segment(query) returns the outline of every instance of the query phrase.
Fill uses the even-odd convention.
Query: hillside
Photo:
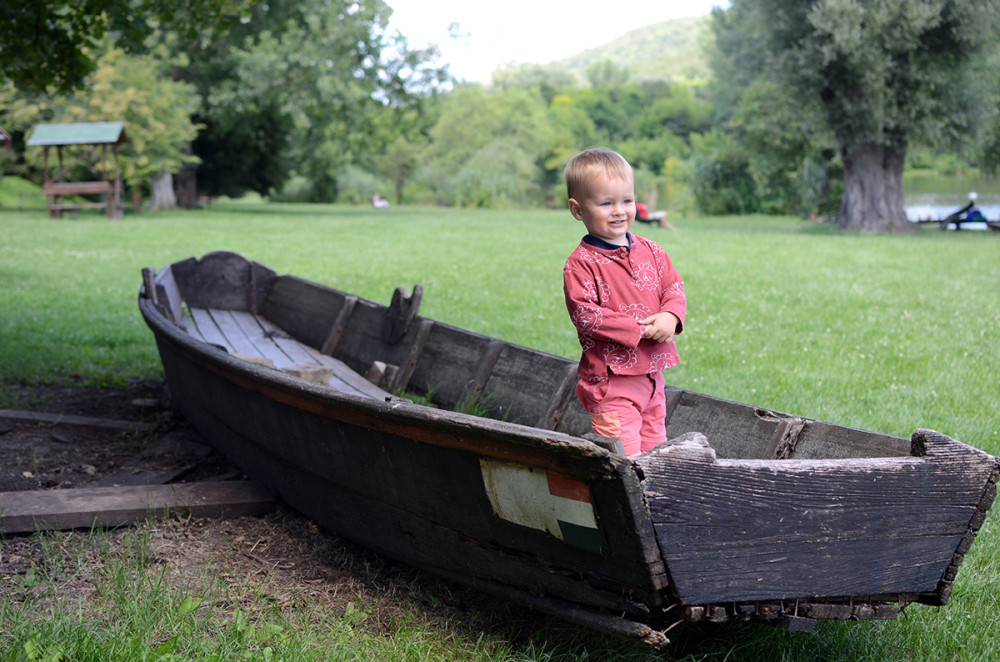
[[[587,81],[587,70],[592,64],[605,60],[610,60],[620,66],[627,67],[633,77],[700,80],[708,78],[711,72],[703,46],[708,37],[709,15],[677,19],[654,24],[631,31],[610,42],[584,51],[574,56],[552,63],[571,71],[582,83]]]
[[[20,177],[0,174],[0,209],[18,209],[45,206],[45,198],[40,187]]]

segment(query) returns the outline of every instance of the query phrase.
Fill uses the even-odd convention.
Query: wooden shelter
[[[120,197],[121,193],[119,157],[118,146],[127,141],[123,122],[93,122],[95,123],[42,124],[35,127],[27,141],[27,146],[42,146],[44,150],[44,180],[43,190],[48,199],[48,210],[51,217],[61,217],[64,210],[87,208],[103,208],[111,219],[121,218]],[[84,166],[89,172],[101,175],[101,179],[86,181],[67,181],[73,168],[78,165]],[[68,202],[65,197],[72,195],[100,195],[99,202]],[[49,153],[51,147],[56,147],[58,166],[50,172]],[[113,169],[106,167],[109,145],[114,157]],[[64,159],[64,154],[74,157],[67,163]]]

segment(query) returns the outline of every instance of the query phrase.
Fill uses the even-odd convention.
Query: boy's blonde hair
[[[584,150],[573,157],[567,162],[564,173],[568,197],[573,198],[586,189],[588,182],[597,174],[601,174],[613,179],[632,181],[634,177],[632,168],[620,154],[610,149],[601,147],[595,147]]]

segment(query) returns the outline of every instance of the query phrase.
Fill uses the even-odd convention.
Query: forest
[[[0,150],[0,173],[41,182],[40,154],[23,143],[36,124],[124,120],[130,140],[124,147],[121,178],[134,197],[150,196],[153,182],[194,163],[201,195],[237,197],[252,191],[271,200],[365,204],[378,192],[392,204],[517,208],[565,205],[561,172],[566,159],[581,148],[602,144],[620,151],[635,167],[637,197],[654,208],[701,214],[775,213],[830,217],[846,228],[892,232],[905,226],[900,183],[904,169],[994,173],[1000,163],[1000,0],[916,0],[868,3],[737,0],[679,29],[674,21],[650,26],[611,47],[590,49],[572,62],[512,65],[496,70],[489,85],[454,80],[435,47],[415,48],[387,27],[392,8],[382,0],[277,0],[265,4],[234,0],[196,0],[185,13],[148,0],[103,0],[72,12],[63,0],[15,1],[0,32],[0,125],[12,136],[12,150]],[[32,51],[39,36],[59,47]]]

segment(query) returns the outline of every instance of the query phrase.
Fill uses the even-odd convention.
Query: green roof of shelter
[[[94,123],[42,124],[35,127],[27,141],[28,146],[49,146],[91,144],[117,144],[126,141],[123,122],[96,122]]]

